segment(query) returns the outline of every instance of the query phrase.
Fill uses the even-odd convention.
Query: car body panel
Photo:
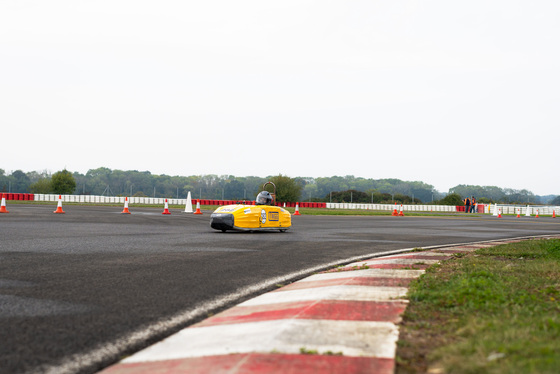
[[[215,210],[211,216],[211,227],[215,229],[224,231],[229,230],[249,231],[272,230],[276,230],[285,231],[291,227],[291,214],[283,208],[269,205],[231,205],[223,206]]]

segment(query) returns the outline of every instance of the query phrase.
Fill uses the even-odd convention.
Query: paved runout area
[[[262,373],[268,372],[289,373],[394,373],[399,320],[408,303],[406,298],[409,282],[422,274],[431,265],[450,258],[456,253],[470,252],[480,248],[515,242],[519,240],[504,240],[468,245],[453,246],[418,252],[412,252],[362,261],[314,275],[249,300],[181,331],[139,352],[104,370],[102,374],[157,373]]]

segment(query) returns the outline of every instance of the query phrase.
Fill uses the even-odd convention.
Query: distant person
[[[465,212],[468,213],[470,212],[470,203],[471,205],[469,197],[466,197],[464,201],[465,207]]]
[[[475,200],[474,196],[471,196],[471,213],[476,213],[476,198]]]

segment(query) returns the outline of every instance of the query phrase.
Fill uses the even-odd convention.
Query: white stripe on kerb
[[[416,278],[423,274],[425,270],[394,269],[393,269],[363,269],[365,270],[345,271],[335,272],[315,274],[297,282],[315,281],[319,281],[335,279],[368,277],[381,278],[397,278],[401,279],[406,278]],[[356,263],[360,265],[364,263]]]
[[[239,306],[251,306],[280,303],[320,300],[336,300],[359,301],[386,301],[397,300],[401,301],[406,296],[407,288],[403,287],[382,287],[366,286],[344,285],[338,285],[336,286],[330,286],[314,288],[293,290],[267,293],[239,304]]]
[[[265,321],[228,325],[187,328],[172,336],[122,361],[122,363],[132,363],[178,359],[182,358],[255,352],[268,353],[300,353],[300,349],[315,350],[319,353],[332,352],[341,352],[346,356],[358,356],[394,358],[399,329],[393,323],[385,322],[357,321],[309,320],[287,319],[283,320]]]

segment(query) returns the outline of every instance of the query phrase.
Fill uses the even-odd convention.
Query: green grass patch
[[[410,285],[409,295],[410,303],[403,317],[397,352],[397,373],[441,372],[446,373],[558,373],[560,366],[560,239],[548,240],[534,240],[482,249],[462,257],[456,257],[428,269],[426,273]]]
[[[338,352],[328,351],[320,353],[316,350],[311,350],[304,347],[303,347],[301,348],[300,349],[300,354],[309,355],[317,355],[322,354],[320,355],[335,356],[343,356],[343,354],[342,352]]]

